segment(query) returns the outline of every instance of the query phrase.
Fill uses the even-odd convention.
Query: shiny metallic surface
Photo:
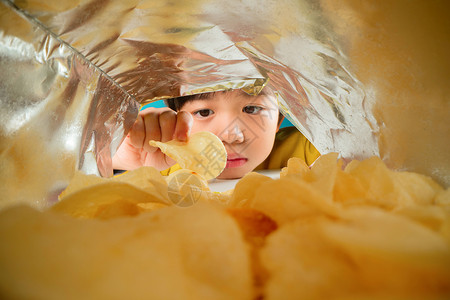
[[[431,176],[446,186],[450,186],[449,123],[450,116],[449,83],[450,60],[448,56],[450,24],[445,12],[450,10],[446,0],[420,1],[367,2],[351,0],[259,0],[222,1],[214,0],[132,0],[128,1],[110,0],[73,1],[65,0],[27,0],[15,1],[1,0],[0,5],[0,47],[1,155],[0,176],[3,184],[0,195],[3,203],[27,201],[39,207],[51,204],[54,195],[69,180],[75,169],[107,176],[111,174],[111,156],[135,119],[138,105],[164,98],[210,91],[241,88],[250,93],[258,93],[264,86],[275,91],[284,114],[307,136],[322,153],[337,151],[345,158],[364,158],[374,155],[382,157],[391,168],[415,171]]]
[[[19,202],[26,202],[39,207],[46,207],[54,201],[57,195],[67,184],[76,169],[81,169],[89,173],[111,175],[111,154],[123,138],[124,127],[130,127],[137,115],[138,105],[124,90],[70,47],[37,23],[28,21],[27,16],[0,2],[1,29],[0,50],[0,98],[1,102],[0,147],[1,155],[0,174],[2,184],[0,190],[0,207]]]

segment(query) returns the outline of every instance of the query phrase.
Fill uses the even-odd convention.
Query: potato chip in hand
[[[174,140],[166,142],[150,141],[149,143],[151,146],[160,148],[162,152],[175,160],[182,168],[191,170],[202,176],[207,180],[215,178],[223,171],[226,165],[227,155],[224,145],[219,138],[212,133],[208,132],[197,132],[189,137],[188,142],[182,142]]]

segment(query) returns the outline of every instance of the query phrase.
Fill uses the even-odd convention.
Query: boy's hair
[[[207,92],[209,93],[204,93],[191,95],[183,96],[164,100],[165,104],[170,108],[173,110],[178,112],[183,107],[185,103],[190,101],[203,99],[207,99],[214,95],[215,92]]]

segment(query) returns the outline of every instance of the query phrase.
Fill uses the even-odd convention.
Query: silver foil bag
[[[139,105],[160,99],[204,92],[239,88],[256,95],[264,87],[276,92],[282,112],[322,153],[339,152],[346,159],[362,159],[378,154],[391,168],[415,171],[431,176],[446,186],[450,185],[449,106],[449,21],[446,15],[449,6],[445,0],[431,2],[398,0],[393,3],[370,3],[348,0],[217,1],[213,0],[170,1],[166,0],[127,1],[111,0],[71,1],[66,0],[14,1],[0,0],[0,91],[1,114],[0,135],[0,206],[23,201],[42,207],[49,206],[77,169],[104,176],[111,176],[111,157],[135,120]]]

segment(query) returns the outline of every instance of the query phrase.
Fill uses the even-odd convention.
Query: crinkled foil
[[[66,0],[14,1],[0,0],[0,99],[1,103],[0,150],[1,205],[24,201],[43,207],[50,204],[59,190],[65,186],[76,169],[105,176],[111,176],[111,157],[136,117],[139,105],[159,99],[209,91],[240,88],[255,95],[263,87],[275,90],[284,113],[322,153],[337,151],[345,158],[364,158],[374,155],[382,157],[391,168],[415,171],[431,176],[446,186],[450,185],[449,108],[449,22],[447,1],[402,0],[387,2],[340,0],[232,0],[228,1],[210,0],[171,1],[167,0],[110,0],[70,1]]]

